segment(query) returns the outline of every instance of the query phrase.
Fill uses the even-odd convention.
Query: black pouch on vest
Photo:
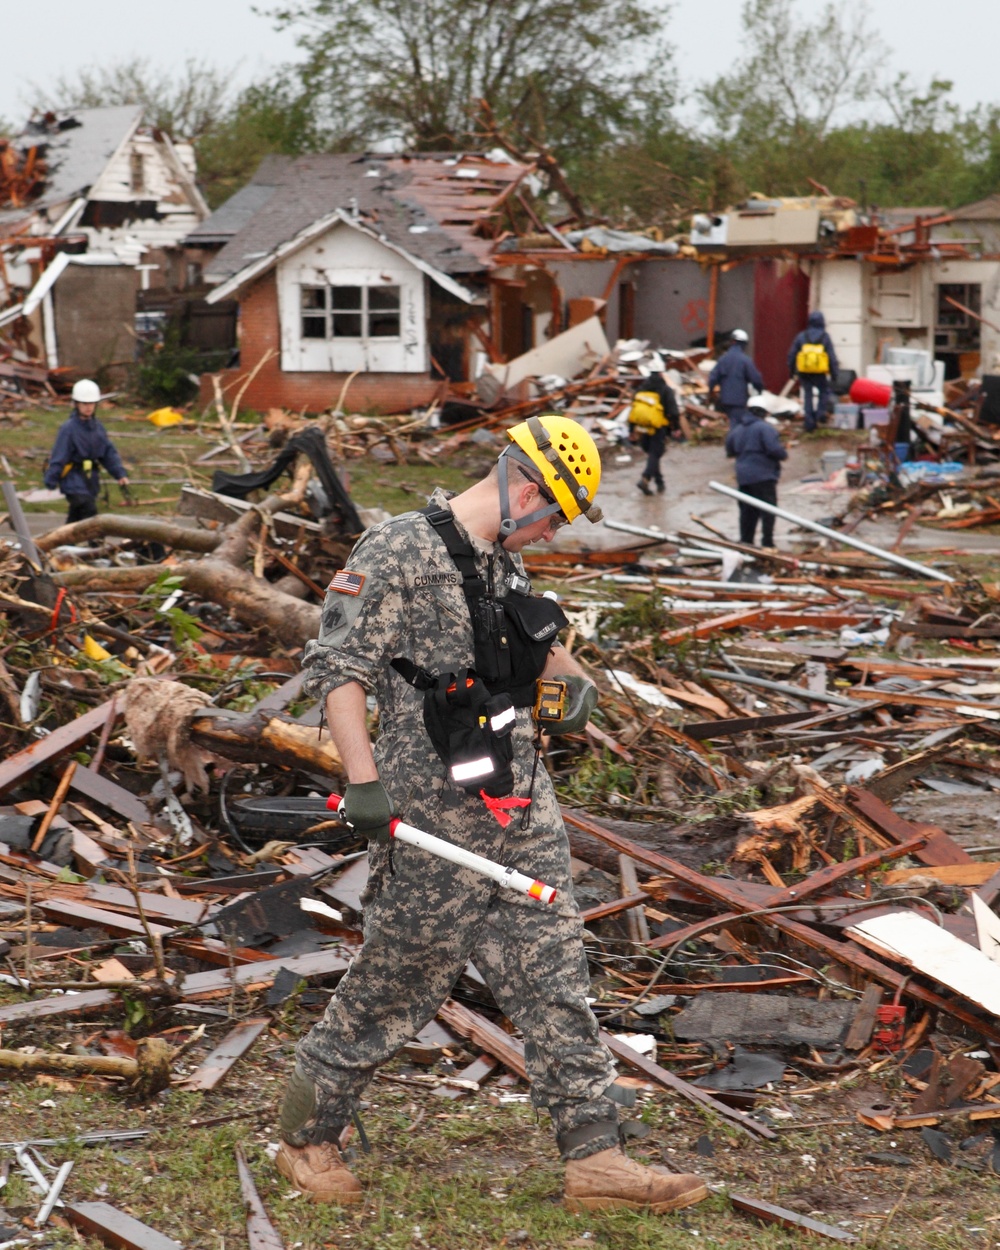
[[[423,721],[433,746],[448,769],[449,779],[456,785],[474,794],[482,792],[493,798],[507,797],[512,791],[514,783],[512,734],[516,719],[514,705],[507,694],[491,695],[482,680],[471,670],[434,676],[405,658],[392,660],[392,666],[415,688],[423,691]]]
[[[508,626],[507,634],[511,661],[511,677],[506,686],[516,706],[533,706],[535,698],[535,683],[542,673],[559,631],[569,623],[556,601],[541,596],[511,592],[501,601]]]

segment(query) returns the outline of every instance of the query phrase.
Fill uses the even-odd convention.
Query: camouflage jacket
[[[405,657],[433,674],[473,667],[473,627],[459,572],[444,543],[424,516],[412,511],[371,527],[360,539],[326,595],[318,638],[306,645],[304,692],[324,700],[329,690],[357,681],[378,702],[380,735],[375,755],[384,780],[418,766],[413,747],[419,741],[419,766],[445,774],[423,726],[422,695],[389,665],[394,658]],[[485,579],[489,561],[498,591],[511,569],[523,574],[523,563],[496,543],[489,553],[472,544],[478,569]],[[531,753],[533,728],[529,710],[519,709],[514,751]],[[431,504],[446,507],[448,496],[438,489],[431,498]],[[456,522],[460,535],[469,537],[462,525]]]

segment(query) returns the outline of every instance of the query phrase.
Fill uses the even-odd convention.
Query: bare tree
[[[797,0],[746,0],[741,17],[746,51],[733,70],[700,90],[699,95],[707,119],[722,138],[791,134],[821,138],[828,133],[835,116],[871,100],[887,49],[872,28],[867,0],[841,4],[803,5]]]
[[[231,108],[236,69],[222,70],[206,62],[189,57],[180,72],[156,67],[142,56],[126,60],[84,68],[71,76],[63,75],[46,91],[34,84],[30,104],[33,109],[41,111],[136,104],[144,107],[147,122],[178,138],[197,140],[214,129]]]

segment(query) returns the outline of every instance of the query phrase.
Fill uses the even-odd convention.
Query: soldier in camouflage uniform
[[[551,781],[542,766],[536,771],[532,709],[518,707],[514,732],[513,795],[531,797],[528,821],[518,811],[504,828],[478,797],[453,784],[424,727],[421,695],[389,662],[404,656],[432,674],[473,667],[473,626],[459,571],[447,547],[423,513],[408,513],[367,530],[327,593],[319,637],[306,648],[307,692],[326,700],[327,720],[347,773],[345,816],[371,838],[364,908],[364,947],[342,980],[323,1018],[301,1043],[281,1115],[278,1170],[318,1201],[361,1202],[361,1186],[342,1161],[336,1144],[373,1073],[431,1019],[472,956],[504,1013],[522,1030],[533,1105],[548,1109],[567,1168],[566,1199],[576,1209],[619,1205],[665,1212],[698,1201],[708,1192],[700,1179],[638,1165],[620,1150],[614,1066],[586,1000],[589,982],[579,911],[573,897],[568,843]],[[550,539],[559,525],[589,509],[599,480],[599,458],[590,436],[567,418],[546,417],[532,428],[542,439],[548,428],[574,438],[576,480],[568,491],[523,425],[511,431],[512,445],[526,448],[450,503],[458,533],[468,538],[484,581],[490,561],[498,587],[512,570],[524,575],[518,551],[530,542]],[[550,905],[510,890],[407,844],[393,844],[391,866],[387,822],[398,809],[408,822],[557,887],[556,902]],[[562,732],[582,730],[596,702],[596,689],[558,643],[550,650],[543,675],[566,679],[571,694]],[[373,755],[366,729],[366,695],[374,695],[379,709],[379,736]],[[431,504],[448,507],[447,496],[437,491]]]

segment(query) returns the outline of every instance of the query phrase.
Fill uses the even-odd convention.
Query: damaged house
[[[786,348],[813,308],[823,311],[842,369],[887,382],[899,369],[912,378],[914,387],[938,398],[944,382],[997,372],[1000,357],[1000,196],[951,210],[935,207],[863,211],[854,201],[841,197],[819,195],[792,199],[753,198],[722,213],[696,215],[690,238],[718,291],[724,290],[741,271],[752,280],[746,314],[754,356],[769,388],[776,391],[788,380]]]
[[[475,378],[482,356],[489,353],[489,270],[495,240],[514,225],[509,202],[533,170],[530,165],[478,155],[373,156],[334,154],[295,158],[272,156],[265,160],[252,180],[187,237],[189,263],[201,265],[207,282],[215,284],[208,301],[239,300],[241,369],[223,373],[223,388],[256,369],[241,401],[251,408],[281,407],[319,411],[334,404],[348,385],[354,410],[402,411],[443,397],[448,384]],[[212,397],[208,378],[203,380],[202,400]]]
[[[150,291],[184,291],[190,279],[180,242],[209,212],[197,187],[193,147],[144,124],[140,106],[113,106],[35,117],[20,135],[0,142],[0,333],[15,359],[92,374],[132,360],[135,353],[134,325],[140,294]]]

